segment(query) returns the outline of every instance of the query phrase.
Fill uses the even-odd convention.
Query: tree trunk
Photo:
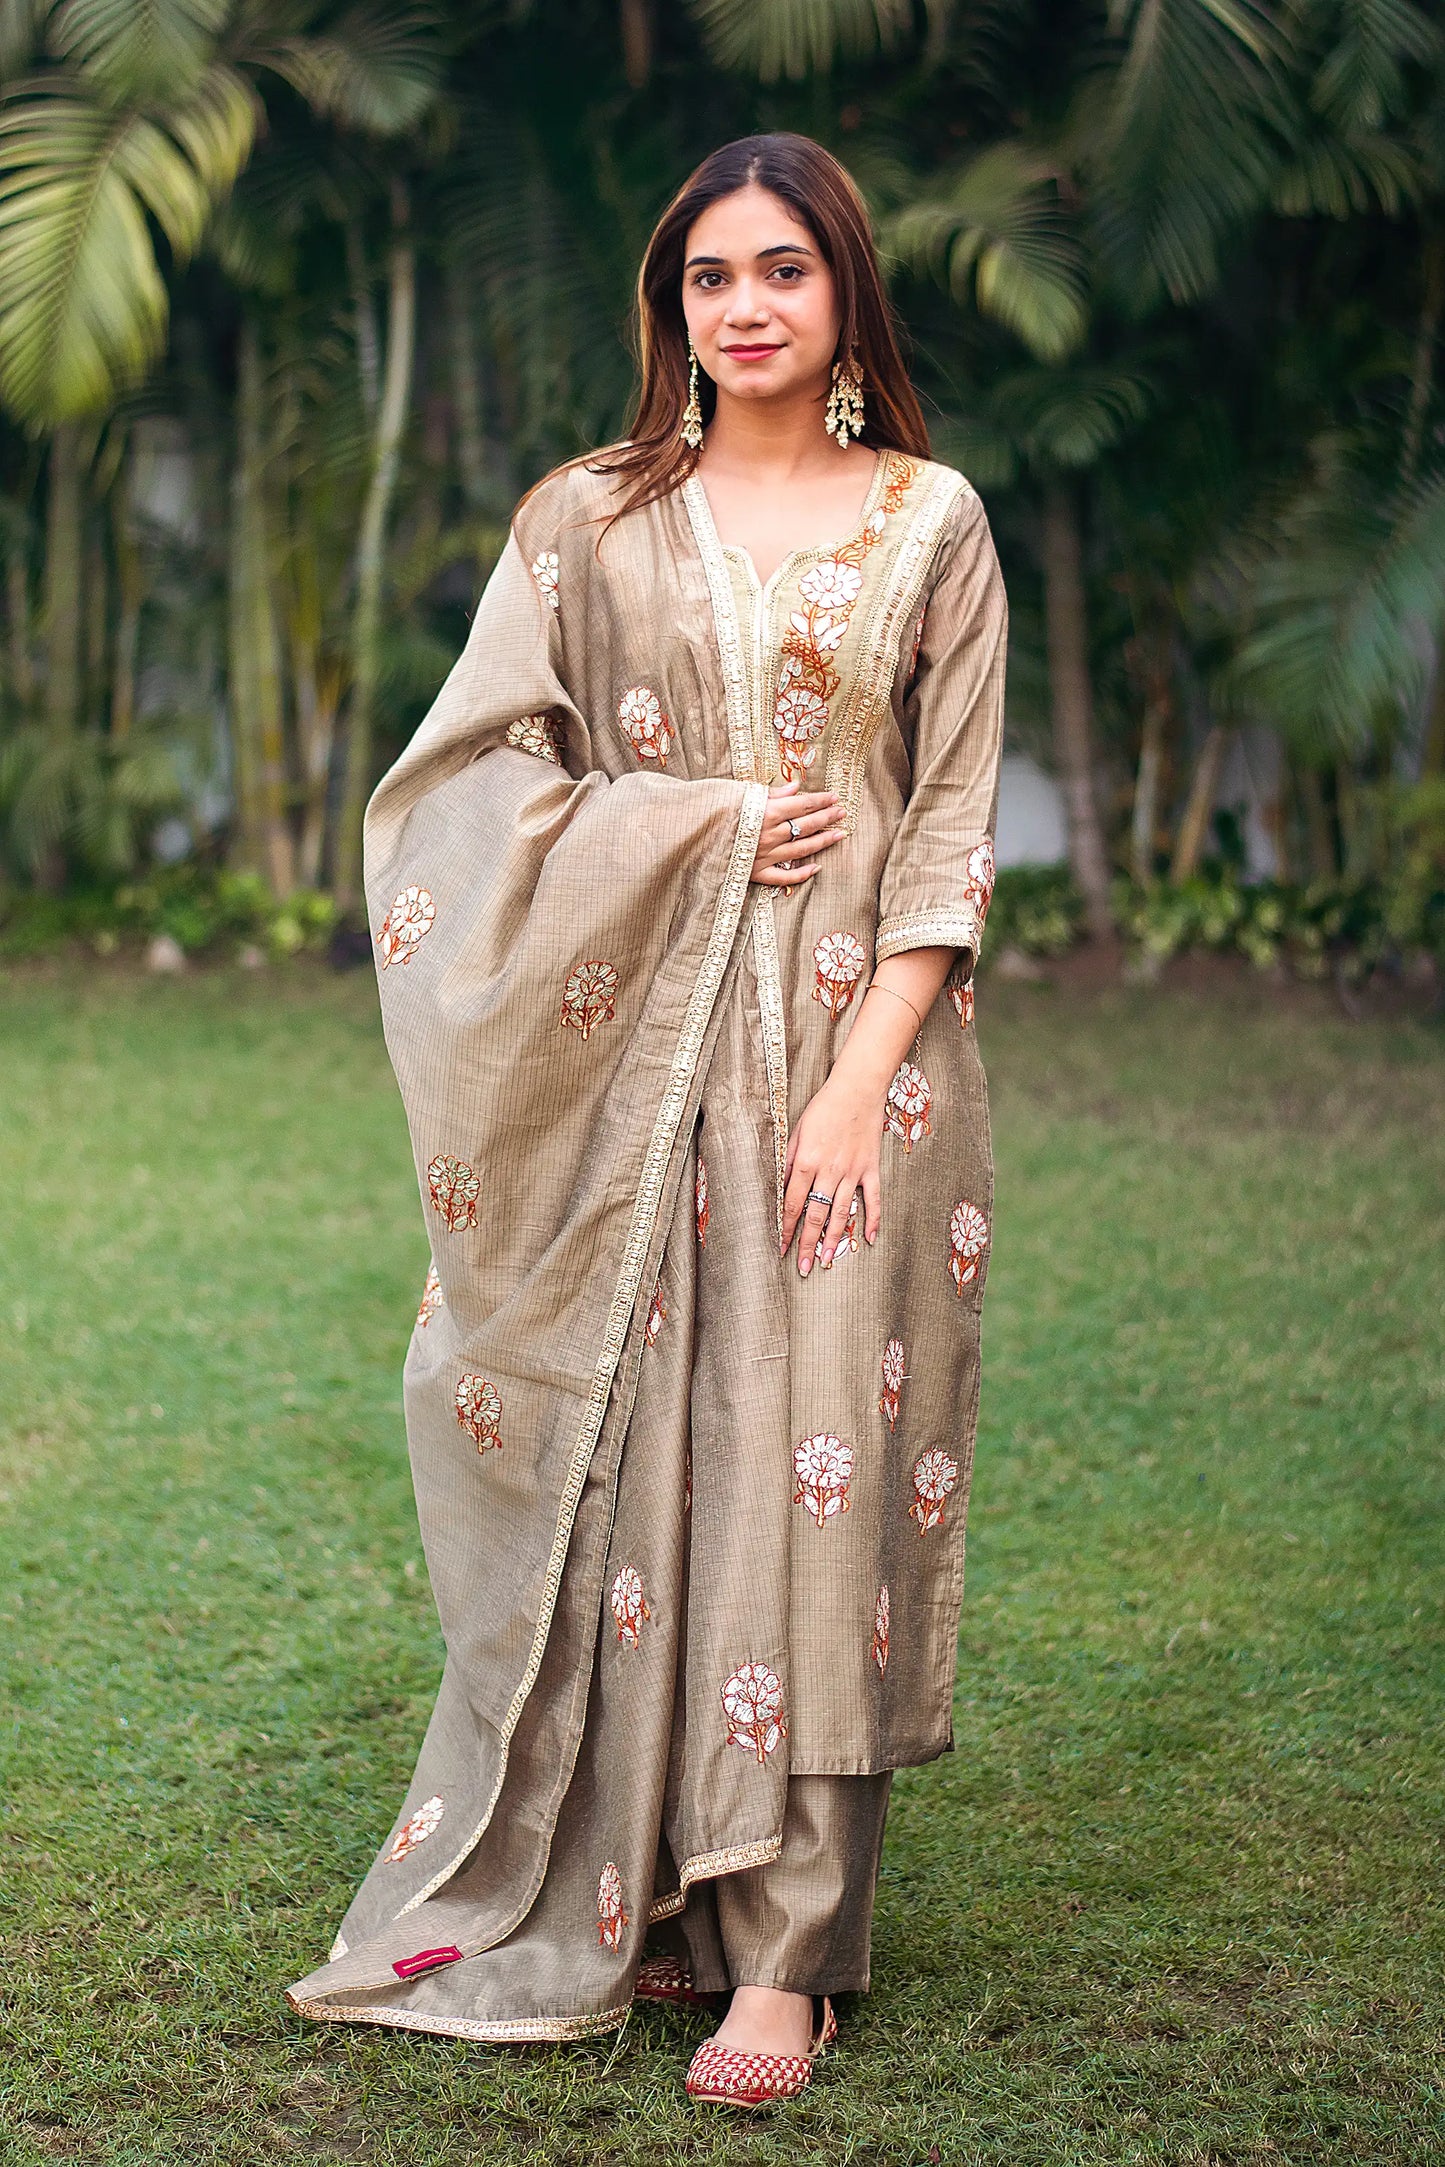
[[[112,741],[120,744],[129,737],[135,717],[140,618],[144,591],[142,565],[131,516],[133,443],[128,443],[121,460],[112,495],[112,536],[118,603],[111,672],[109,730]]]
[[[282,666],[276,620],[265,487],[266,456],[265,397],[259,336],[253,319],[243,318],[238,344],[236,457],[232,483],[231,528],[229,696],[240,857],[250,869],[264,873],[276,895],[285,895],[294,884],[293,854],[287,822]]]
[[[1298,790],[1304,818],[1311,883],[1330,884],[1338,875],[1338,859],[1333,831],[1319,772],[1315,767],[1304,765],[1298,769]]]
[[[1410,389],[1402,435],[1401,480],[1407,486],[1415,477],[1424,440],[1424,428],[1433,388],[1435,355],[1445,303],[1445,227],[1437,226],[1428,231],[1423,252],[1422,299],[1411,370]]]
[[[1055,759],[1065,799],[1071,869],[1085,904],[1089,936],[1104,943],[1113,939],[1108,858],[1095,793],[1093,771],[1093,698],[1089,671],[1081,540],[1077,503],[1070,484],[1055,479],[1046,490],[1043,509],[1043,557],[1048,655]]]
[[[479,362],[470,298],[459,261],[453,251],[447,257],[446,296],[458,468],[468,510],[476,514],[486,502],[487,486]]]
[[[11,685],[15,703],[23,715],[29,716],[35,692],[34,665],[33,661],[29,569],[24,540],[14,536],[6,560],[6,606]]]
[[[1174,709],[1170,640],[1167,633],[1158,627],[1140,634],[1137,649],[1143,701],[1143,720],[1131,825],[1131,872],[1141,887],[1152,882],[1162,794],[1165,755]]]
[[[80,425],[71,423],[58,426],[50,440],[44,577],[45,719],[51,735],[69,735],[78,727],[81,685],[83,514],[83,463]]]
[[[374,422],[377,408],[380,367],[378,333],[370,270],[366,260],[365,244],[359,221],[353,217],[347,220],[344,227],[346,259],[352,292],[353,322],[362,405],[368,422]]]
[[[633,90],[642,89],[649,80],[652,68],[654,33],[651,0],[620,0],[620,23],[626,80]]]
[[[1197,872],[1207,837],[1228,734],[1223,726],[1217,724],[1210,727],[1199,753],[1176,840],[1170,873],[1171,881],[1177,885],[1193,877]]]
[[[352,690],[336,863],[337,895],[343,910],[354,909],[360,900],[362,861],[362,823],[370,785],[375,698],[380,665],[381,605],[387,526],[397,475],[400,447],[410,399],[415,329],[415,248],[409,229],[408,201],[403,183],[392,182],[393,236],[389,262],[386,359],[370,477],[360,523],[352,633]]]

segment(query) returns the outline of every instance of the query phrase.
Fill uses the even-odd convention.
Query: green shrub
[[[0,897],[0,956],[25,958],[82,941],[100,956],[141,947],[158,935],[170,935],[187,955],[224,956],[250,944],[279,958],[322,949],[338,915],[332,899],[315,891],[300,890],[279,903],[258,875],[189,864],[155,871],[141,881],[54,896],[19,890]]]

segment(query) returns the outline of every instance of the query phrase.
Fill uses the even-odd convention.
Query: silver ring
[[[833,1197],[811,1189],[808,1193],[808,1202],[819,1202],[831,1210]]]
[[[785,822],[789,833],[790,841],[796,842],[800,823],[797,819],[790,818]]]

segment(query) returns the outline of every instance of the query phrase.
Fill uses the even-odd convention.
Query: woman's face
[[[841,322],[833,276],[811,232],[778,197],[754,183],[710,205],[689,228],[684,247],[683,298],[686,323],[701,366],[722,393],[744,401],[825,393]]]

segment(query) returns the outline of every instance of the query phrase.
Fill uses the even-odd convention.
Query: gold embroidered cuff
[[[927,946],[946,946],[969,950],[976,959],[981,943],[984,919],[975,904],[964,905],[889,917],[880,922],[875,943],[875,961],[880,962],[890,956]]]

